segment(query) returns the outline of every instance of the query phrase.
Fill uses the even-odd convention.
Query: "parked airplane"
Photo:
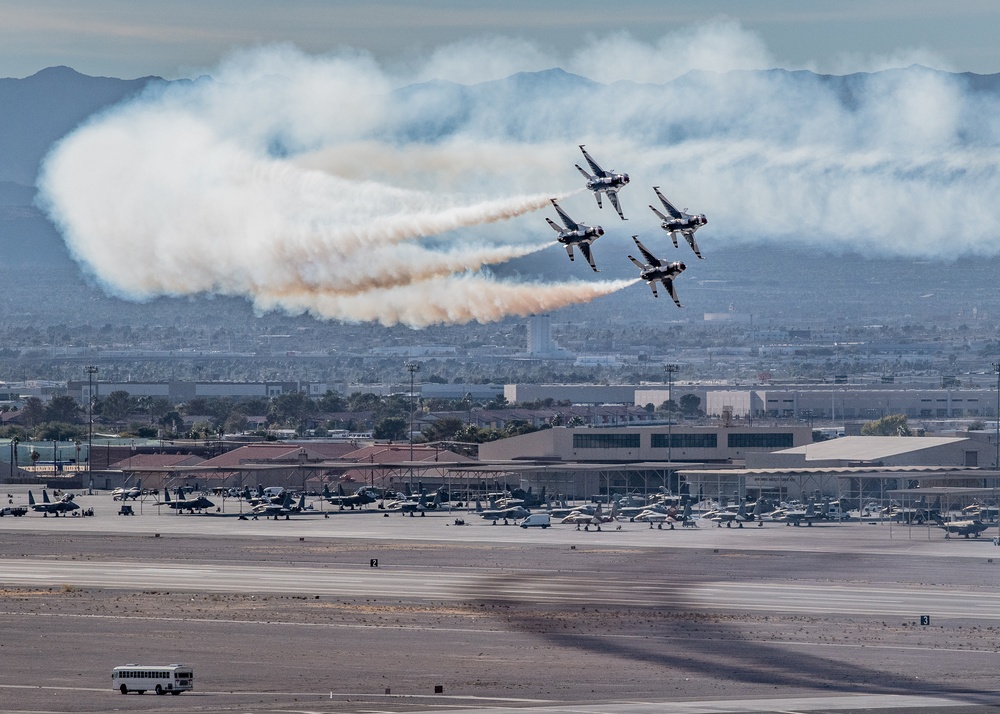
[[[646,281],[651,288],[654,297],[658,297],[656,282],[661,282],[678,307],[682,307],[673,286],[673,279],[686,269],[685,263],[678,261],[669,263],[656,258],[638,239],[634,234],[633,239],[646,262],[645,264],[641,263],[629,254],[628,258],[640,269],[640,278]]]
[[[958,521],[946,521],[939,515],[934,515],[933,518],[936,522],[938,526],[945,530],[945,538],[949,539],[952,534],[964,536],[967,540],[971,536],[977,539],[982,532],[986,530],[989,526],[978,519]]]
[[[724,522],[727,528],[731,528],[733,523],[736,523],[738,528],[742,528],[744,523],[759,520],[762,508],[762,502],[759,498],[755,503],[753,512],[747,513],[745,500],[740,503],[738,508],[735,512],[725,511],[721,511],[707,519],[717,522],[720,528]],[[757,523],[760,526],[762,522]]]
[[[169,490],[169,488],[164,488],[164,501],[156,505],[164,505],[179,512],[186,510],[191,513],[197,510],[205,510],[216,507],[214,503],[203,496],[199,496],[194,499],[186,499],[183,489],[177,489],[177,500],[171,500]]]
[[[287,521],[292,513],[299,513],[305,510],[305,493],[301,494],[298,504],[292,507],[292,497],[290,491],[285,491],[284,497],[281,504],[263,503],[254,507],[251,512],[254,517],[258,517],[263,514],[267,518],[272,517],[276,520],[283,515]]]
[[[787,511],[778,519],[789,525],[798,526],[804,523],[809,527],[815,522],[828,519],[826,513],[828,509],[817,510],[814,501],[810,501],[805,510],[791,510]]]
[[[565,245],[570,261],[574,260],[573,246],[576,245],[594,271],[598,272],[591,253],[591,243],[604,234],[604,229],[600,226],[591,226],[573,221],[559,205],[555,199],[550,199],[565,227],[561,229],[552,219],[546,218],[547,223],[558,233],[557,241]]]
[[[491,509],[483,509],[479,500],[476,499],[475,513],[486,520],[491,520],[495,526],[497,521],[502,519],[506,522],[509,520],[519,520],[527,517],[531,513],[526,508],[518,504],[508,506],[501,508],[496,508],[491,501]]]
[[[74,502],[72,495],[68,494],[64,496],[58,501],[51,501],[46,491],[43,488],[43,503],[36,502],[31,491],[28,491],[29,501],[29,505],[35,512],[42,512],[46,518],[50,512],[56,516],[80,509],[79,505]]]
[[[676,523],[684,523],[692,520],[692,509],[691,502],[687,500],[682,513],[678,513],[677,508],[674,506],[664,509],[655,505],[635,516],[635,521],[648,522],[651,529],[654,523],[657,523],[657,528],[662,529],[663,523],[667,523],[672,531]]]
[[[585,150],[584,145],[579,145],[581,150],[594,175],[590,174],[577,164],[576,167],[587,180],[586,188],[593,192],[599,208],[602,208],[601,192],[605,193],[622,220],[626,220],[621,210],[617,195],[618,190],[629,182],[629,175],[623,173],[617,174],[612,171],[604,171]]]
[[[121,487],[112,491],[113,501],[125,501],[129,499],[137,500],[142,494],[142,481],[140,478],[134,487],[128,488]]]
[[[583,510],[572,513],[563,518],[560,522],[563,523],[575,524],[578,531],[581,524],[584,526],[584,530],[589,530],[590,525],[596,525],[596,530],[601,531],[601,524],[613,521],[617,518],[617,503],[612,504],[610,515],[605,515],[600,504],[598,504],[591,514]]]
[[[328,484],[324,484],[323,497],[327,502],[333,505],[338,505],[341,509],[348,508],[352,510],[357,507],[376,502],[377,498],[364,488],[359,489],[355,494],[347,495],[344,490],[342,484],[338,484],[338,492],[335,496],[329,490]]]
[[[657,186],[653,188],[668,214],[665,215],[652,205],[648,206],[662,220],[661,228],[668,232],[675,246],[678,246],[676,234],[681,233],[698,258],[703,259],[696,242],[694,235],[699,228],[707,224],[707,219],[705,215],[701,214],[696,215],[677,210],[662,194]]]

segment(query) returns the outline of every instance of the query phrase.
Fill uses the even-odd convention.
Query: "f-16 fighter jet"
[[[707,224],[707,218],[704,214],[697,215],[686,213],[686,209],[682,211],[678,211],[661,193],[658,187],[654,187],[655,192],[666,210],[668,215],[662,213],[652,205],[648,206],[662,220],[661,228],[668,232],[675,246],[678,246],[676,234],[681,233],[698,258],[703,259],[696,242],[694,235],[698,228]]]
[[[576,245],[594,271],[599,272],[595,265],[591,252],[590,246],[592,242],[604,234],[604,229],[600,226],[591,226],[573,221],[557,203],[555,199],[550,199],[566,229],[561,228],[550,219],[545,218],[549,225],[559,234],[557,238],[558,242],[564,244],[571,261],[574,260],[573,246]]]
[[[646,281],[651,287],[654,297],[658,297],[656,281],[660,281],[664,286],[678,307],[683,307],[679,301],[673,286],[673,279],[687,268],[683,262],[669,262],[662,261],[651,254],[647,248],[638,240],[637,236],[633,235],[633,239],[646,262],[645,264],[641,263],[629,254],[628,258],[640,269],[640,278]]]
[[[584,145],[579,145],[581,150],[594,175],[590,174],[577,164],[576,167],[587,180],[586,188],[593,192],[600,209],[602,206],[601,193],[605,193],[622,220],[626,220],[622,212],[617,195],[618,190],[629,182],[629,174],[603,170],[585,150]]]

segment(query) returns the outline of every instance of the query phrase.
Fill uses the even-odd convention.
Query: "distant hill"
[[[61,66],[45,69],[24,79],[0,78],[0,138],[0,182],[9,182],[33,187],[40,162],[54,142],[66,134],[95,112],[136,94],[152,82],[165,82],[160,77],[147,77],[131,80],[83,75],[70,68]],[[9,195],[9,187],[0,184],[0,206]]]

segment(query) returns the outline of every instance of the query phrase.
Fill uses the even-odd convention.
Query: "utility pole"
[[[413,473],[413,425],[414,403],[414,382],[415,374],[419,369],[419,364],[414,362],[406,364],[406,368],[410,375],[410,408],[409,431],[409,459],[410,463],[409,472],[409,480],[412,493]]]
[[[673,414],[677,406],[676,402],[672,398],[672,388],[673,376],[679,369],[678,365],[672,364],[667,364],[663,366],[668,378],[668,401],[673,404],[674,409],[671,409],[668,419],[668,463],[672,462],[672,430]]]
[[[993,362],[992,366],[997,375],[997,397],[996,428],[996,456],[994,468],[996,469],[1000,469],[1000,362]]]
[[[94,375],[99,371],[97,366],[89,365],[85,368],[88,375],[88,438],[87,469],[89,486],[89,490],[92,495],[93,488],[92,461],[92,443],[93,421],[93,407],[94,403],[93,384]]]

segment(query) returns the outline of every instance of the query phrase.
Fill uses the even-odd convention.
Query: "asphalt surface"
[[[989,538],[945,540],[940,529],[849,523],[800,527],[651,529],[639,523],[606,524],[599,533],[561,525],[545,530],[489,525],[469,513],[412,516],[331,512],[283,520],[240,520],[231,501],[222,514],[179,515],[144,501],[135,516],[115,516],[119,506],[106,495],[77,498],[95,517],[0,517],[0,711],[85,712],[166,709],[183,712],[500,711],[526,707],[545,714],[605,712],[838,711],[970,711],[997,708],[1000,639],[1000,551]],[[110,689],[110,669],[125,662],[192,664],[197,691],[176,697],[122,696]]]

